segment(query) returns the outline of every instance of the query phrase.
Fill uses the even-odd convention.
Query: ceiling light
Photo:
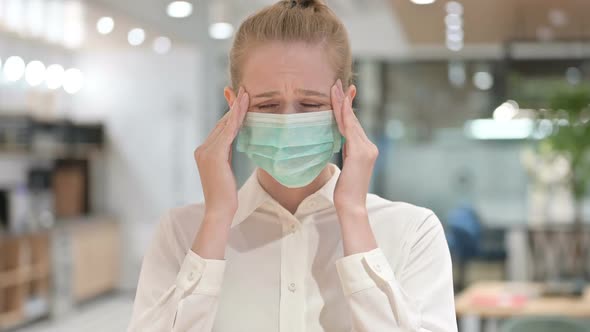
[[[48,88],[53,90],[58,88],[62,86],[64,78],[64,69],[61,65],[57,64],[53,64],[48,66],[45,73],[45,80]]]
[[[104,35],[108,34],[112,32],[114,28],[114,20],[110,17],[101,17],[97,22],[96,28],[99,33]]]
[[[448,41],[458,42],[463,41],[464,35],[462,28],[461,30],[453,30],[447,31],[446,37]]]
[[[66,47],[72,49],[80,47],[83,43],[85,38],[85,8],[81,2],[77,1],[63,1],[63,42]]]
[[[447,40],[446,43],[447,48],[452,51],[459,51],[464,48],[464,44],[462,40],[458,41]]]
[[[563,10],[559,9],[552,9],[551,11],[550,9],[548,16],[549,20],[553,26],[557,27],[561,27],[567,24],[568,19],[566,14]]]
[[[431,4],[435,2],[437,0],[411,0],[414,4],[423,5]]]
[[[26,24],[26,29],[29,34],[34,37],[39,37],[43,35],[45,27],[45,15],[44,0],[29,0],[26,6],[26,16],[25,20]]]
[[[2,22],[10,32],[11,31],[21,33],[23,32],[25,20],[25,14],[26,8],[24,8],[25,1],[20,0],[8,0],[4,2],[4,22]]]
[[[447,14],[445,18],[445,23],[448,29],[458,29],[462,27],[463,25],[463,20],[461,16],[462,15],[454,14]]]
[[[21,79],[24,73],[25,69],[25,63],[23,59],[17,56],[11,56],[7,58],[4,64],[3,71],[4,77],[8,82],[12,82],[17,81]]]
[[[81,71],[75,68],[72,68],[65,71],[64,78],[63,86],[65,91],[70,94],[74,94],[78,92],[82,88],[83,84],[83,76]]]
[[[45,77],[45,69],[46,71],[45,65],[41,62],[36,60],[31,62],[26,66],[25,73],[25,79],[27,83],[31,86],[36,86],[40,84],[44,81]]]
[[[209,34],[211,38],[216,39],[226,39],[230,38],[233,34],[234,30],[234,26],[229,23],[223,22],[217,22],[219,23],[214,23],[210,25],[209,30]]]
[[[517,115],[519,108],[518,104],[514,101],[512,100],[508,100],[510,101],[505,102],[496,108],[493,113],[493,118],[496,120],[500,121],[504,121],[511,120]]]
[[[128,34],[128,40],[129,44],[133,46],[137,46],[143,43],[145,39],[145,32],[143,29],[139,28],[135,28],[131,30],[130,30]]]
[[[566,79],[570,85],[576,85],[580,83],[582,79],[582,73],[579,68],[573,67],[569,67],[566,71]]]
[[[63,2],[59,1],[47,1],[46,3],[44,15],[46,24],[45,28],[44,36],[47,41],[51,43],[61,43],[64,32],[63,14],[64,10],[64,6]]]
[[[526,139],[533,133],[534,127],[534,122],[530,119],[516,119],[509,121],[499,121],[492,119],[478,119],[467,121],[464,126],[464,133],[471,138],[485,140],[511,140]]]
[[[487,90],[491,89],[494,83],[493,77],[489,72],[485,71],[479,71],[474,74],[473,79],[474,84],[478,89],[483,90]]]
[[[187,17],[191,15],[193,10],[193,6],[190,2],[186,1],[172,1],[172,2],[168,4],[166,12],[167,12],[168,16],[176,18],[182,18]]]
[[[448,78],[450,82],[453,86],[461,87],[464,86],[466,79],[466,69],[464,63],[456,61],[454,61],[449,63],[448,70]]]
[[[542,27],[538,27],[536,33],[538,39],[542,41],[549,41],[553,39],[554,35],[553,31],[551,28],[544,26],[540,26]]]
[[[160,36],[155,39],[153,43],[153,48],[156,53],[160,54],[164,54],[168,53],[171,47],[171,42],[170,38],[164,36]]]
[[[463,14],[463,7],[459,2],[455,1],[448,1],[445,7],[448,14],[452,14],[461,15]]]

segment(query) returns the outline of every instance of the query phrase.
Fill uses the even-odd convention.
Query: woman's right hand
[[[230,109],[222,118],[211,132],[203,144],[195,150],[194,155],[198,168],[205,200],[205,216],[212,217],[218,221],[230,223],[238,207],[236,181],[231,166],[231,158],[232,144],[241,126],[248,108],[249,102],[248,93],[241,87]]]

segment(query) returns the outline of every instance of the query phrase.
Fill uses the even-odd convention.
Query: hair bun
[[[290,7],[293,8],[298,6],[302,8],[305,8],[312,7],[319,4],[324,4],[323,1],[319,0],[291,0],[290,3]]]

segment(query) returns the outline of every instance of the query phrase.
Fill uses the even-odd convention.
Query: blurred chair
[[[502,332],[587,332],[590,330],[590,326],[586,326],[580,322],[571,319],[559,317],[528,317],[524,318],[515,318],[507,321],[502,327]]]
[[[484,229],[474,208],[468,204],[464,204],[450,211],[447,220],[447,227],[446,234],[451,254],[454,262],[458,268],[459,278],[455,278],[456,284],[460,290],[464,287],[465,281],[466,267],[468,263],[477,261],[487,263],[493,263],[504,262],[506,258],[506,252],[502,242],[502,238],[494,237],[486,240],[488,231]]]

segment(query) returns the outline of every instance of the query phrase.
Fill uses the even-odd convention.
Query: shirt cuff
[[[193,251],[189,250],[182,264],[176,280],[177,287],[183,290],[183,293],[202,294],[217,296],[220,292],[224,274],[226,261],[224,260],[205,259],[201,257]]]
[[[387,282],[394,278],[394,274],[392,269],[384,254],[379,247],[367,252],[354,254],[340,258],[336,262],[336,266],[343,290],[345,296],[370,288],[376,287],[378,283]]]

